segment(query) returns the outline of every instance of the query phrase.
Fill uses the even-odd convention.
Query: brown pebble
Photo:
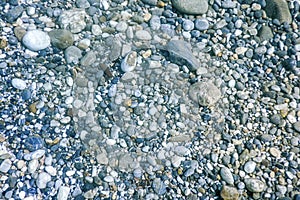
[[[7,47],[7,42],[6,38],[0,38],[0,49],[5,49],[3,48]]]
[[[31,104],[30,104],[28,108],[30,112],[34,113],[34,115],[37,111],[36,105],[37,104],[33,103]]]
[[[223,186],[221,193],[221,197],[225,200],[238,200],[239,198],[239,194],[238,190],[234,187],[230,187],[225,185],[226,186]]]
[[[157,4],[157,6],[161,8],[165,6],[165,3],[162,1],[158,1]]]

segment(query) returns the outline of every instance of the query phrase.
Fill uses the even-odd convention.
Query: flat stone
[[[85,55],[83,56],[80,62],[81,65],[85,66],[89,66],[93,64],[96,60],[96,55],[94,51],[90,51]]]
[[[185,65],[192,71],[196,71],[199,67],[200,65],[198,61],[192,53],[190,44],[184,41],[180,40],[172,40],[166,45],[165,50],[169,52],[169,58],[172,62],[177,64],[180,65]]]
[[[21,5],[13,7],[6,13],[5,17],[7,22],[12,23],[17,20],[19,16],[23,13],[24,9]]]
[[[190,86],[189,91],[189,96],[194,102],[198,103],[203,106],[207,106],[216,104],[221,97],[221,92],[213,83],[207,82],[198,82]]]
[[[48,34],[47,33],[40,30],[30,30],[32,31],[27,31],[25,35],[23,36],[22,41],[25,47],[33,51],[37,51],[42,50],[50,46],[50,38]]]
[[[151,40],[152,38],[151,34],[147,31],[144,30],[140,30],[136,32],[135,35],[137,39],[142,40]]]
[[[49,35],[51,39],[51,44],[56,47],[60,49],[65,49],[73,44],[74,40],[73,38],[73,34],[70,31],[62,29],[55,29],[51,31],[50,30]]]
[[[172,5],[180,12],[184,14],[188,14],[197,15],[206,13],[208,9],[208,1],[206,0],[172,0]]]
[[[152,186],[153,190],[159,195],[162,195],[166,193],[166,186],[164,182],[159,178],[155,178],[153,181]]]
[[[13,87],[19,90],[24,90],[27,86],[25,81],[21,79],[17,78],[13,78],[11,82]]]
[[[143,3],[154,6],[157,5],[157,0],[142,0]]]
[[[221,194],[220,194],[223,199],[226,200],[238,200],[240,195],[239,194],[238,190],[234,187],[232,187],[224,185],[221,191]]]
[[[234,179],[232,174],[229,168],[225,167],[223,167],[220,172],[220,174],[223,180],[227,183],[231,185],[235,184],[234,183]]]
[[[273,19],[277,19],[281,22],[279,23],[287,22],[289,25],[292,21],[292,19],[290,11],[288,5],[287,1],[283,0],[266,0],[266,5],[265,9],[267,16]]]
[[[70,10],[67,10],[63,12],[60,16],[58,20],[58,22],[61,28],[64,29],[71,31],[73,33],[78,33],[82,31],[86,26],[86,22],[85,21],[88,16],[85,11],[84,9],[74,9]]]
[[[246,186],[247,189],[251,192],[259,193],[263,191],[264,191],[265,187],[265,183],[262,181],[255,178],[247,178],[249,179],[245,179],[244,182]]]

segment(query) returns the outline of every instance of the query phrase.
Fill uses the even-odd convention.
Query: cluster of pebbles
[[[299,86],[300,64],[300,0],[93,0],[49,0],[7,0],[0,3],[0,199],[59,199],[221,199],[228,200],[249,199],[300,200],[300,90]]]

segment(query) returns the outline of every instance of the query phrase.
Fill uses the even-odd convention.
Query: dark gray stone
[[[263,25],[259,31],[258,35],[261,41],[268,40],[272,38],[273,38],[273,33],[270,27],[268,26]]]
[[[70,31],[62,29],[57,29],[50,31],[49,34],[51,41],[52,45],[56,47],[61,49],[65,49],[73,44],[74,40],[73,39],[73,35]]]
[[[7,12],[6,17],[7,22],[12,23],[17,20],[17,18],[21,15],[24,10],[25,9],[21,6],[17,6],[12,8]]]
[[[171,61],[179,65],[186,65],[191,71],[195,71],[197,70],[199,66],[199,62],[198,61],[194,56],[191,50],[191,48],[190,44],[184,41],[180,40],[172,40],[166,45],[165,50],[169,52],[169,57]]]
[[[277,19],[281,22],[280,23],[286,22],[290,24],[292,22],[292,18],[288,7],[287,1],[283,0],[266,0],[266,5],[265,9],[267,16],[273,19]]]

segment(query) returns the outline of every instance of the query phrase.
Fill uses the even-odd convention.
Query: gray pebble
[[[37,187],[41,189],[42,189],[46,188],[47,184],[47,183],[51,181],[51,177],[48,173],[44,172],[41,172],[38,176],[37,180],[36,181]]]
[[[244,168],[245,172],[249,173],[253,173],[255,171],[256,163],[253,161],[249,161],[245,163]]]
[[[190,31],[194,29],[194,23],[190,20],[186,19],[186,21],[185,19],[182,25],[183,29],[186,31]]]
[[[229,184],[232,185],[234,184],[234,179],[232,174],[229,168],[225,167],[223,167],[220,172],[220,174],[223,180]]]
[[[195,28],[201,31],[206,30],[209,28],[209,23],[207,19],[203,18],[201,19],[196,19],[195,22]]]

